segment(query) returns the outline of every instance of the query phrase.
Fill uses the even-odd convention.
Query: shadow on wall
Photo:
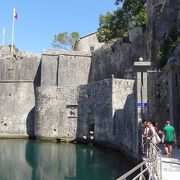
[[[28,114],[26,122],[27,135],[28,133],[29,138],[33,138],[35,137],[34,130],[35,113],[35,105]],[[41,78],[41,66],[42,62],[41,64],[42,60],[39,64],[36,74],[34,78],[33,84],[34,86],[34,90],[35,102],[36,100],[36,88],[40,86]]]
[[[35,136],[34,133],[34,122],[35,112],[35,108],[34,106],[28,114],[26,124],[27,133],[29,137],[29,138],[33,138]]]
[[[126,99],[122,108],[118,109],[115,110],[113,118],[113,134],[115,142],[117,145],[121,145],[121,148],[128,152],[133,152],[135,153],[138,140],[136,139],[137,135],[136,128],[137,124],[136,123],[136,112],[135,99],[134,94],[129,94]]]
[[[90,66],[88,77],[88,83],[94,82],[106,79],[107,78],[111,78],[112,75],[114,70],[112,67],[112,65],[110,59],[111,58],[110,56],[111,52],[109,48],[105,49],[103,48],[101,48],[97,50],[92,54],[91,60],[92,59]]]
[[[41,60],[38,67],[36,74],[34,78],[34,83],[33,81],[34,87],[34,92],[36,92],[36,87],[39,87],[41,84],[41,70],[42,60]]]

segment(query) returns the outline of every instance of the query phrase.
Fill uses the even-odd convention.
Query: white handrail
[[[139,172],[134,178],[133,176],[133,180],[137,180],[135,179],[139,178],[139,180],[146,180],[144,173],[148,172],[149,176],[148,180],[149,179],[151,178],[149,177],[153,177],[157,180],[161,180],[162,175],[161,174],[161,151],[156,145],[151,142],[153,141],[149,141],[150,145],[150,149],[149,150],[151,151],[152,155],[151,155],[141,163],[123,175],[116,180],[126,180],[126,178],[127,178],[138,170],[140,170],[140,174]],[[146,166],[145,168],[143,167]]]

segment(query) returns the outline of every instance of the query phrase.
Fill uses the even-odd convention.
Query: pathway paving
[[[162,156],[162,180],[180,180],[180,149],[174,148],[173,150],[173,154],[172,158],[167,158]],[[163,153],[163,150],[162,151]]]

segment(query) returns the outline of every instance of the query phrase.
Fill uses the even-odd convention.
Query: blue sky
[[[0,0],[0,21],[1,43],[2,45],[2,37],[3,27],[5,27],[7,33],[7,37],[5,39],[5,45],[11,44],[12,22],[12,15],[13,7],[15,7],[17,11],[18,16],[18,20],[15,21],[15,26],[14,43],[17,48],[21,51],[26,51],[30,52],[41,53],[45,49],[53,49],[51,43],[53,40],[54,35],[62,32],[66,32],[70,33],[74,31],[80,32],[81,37],[92,32],[95,32],[99,26],[99,14],[105,15],[107,11],[111,12],[117,8],[114,4],[114,0],[87,0],[89,1],[81,0]]]

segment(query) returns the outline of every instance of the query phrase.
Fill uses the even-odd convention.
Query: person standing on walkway
[[[157,144],[156,139],[155,135],[156,137],[156,131],[153,125],[149,120],[147,123],[149,129],[148,133],[148,137],[152,142],[155,146]]]
[[[163,132],[160,130],[159,129],[158,125],[159,127],[159,123],[156,121],[152,121],[152,123],[156,131],[156,132],[160,139],[160,142],[162,142],[162,138]],[[157,140],[157,138],[155,139]],[[157,142],[157,143],[158,143],[159,142]]]
[[[148,155],[150,156],[148,157],[155,155],[156,151],[155,150],[156,142],[157,144],[156,137],[156,131],[153,125],[149,120],[147,123],[148,129],[149,127],[148,133],[148,137],[147,138],[149,141],[149,150],[147,151],[149,151]]]
[[[170,121],[166,121],[164,129],[164,133],[162,139],[162,143],[164,143],[165,152],[168,157],[172,157],[172,151],[173,143],[176,142],[176,136],[174,127],[170,125]]]
[[[142,143],[143,147],[142,145],[142,151],[145,156],[148,157],[149,150],[148,152],[149,148],[149,146],[148,133],[149,129],[146,120],[143,124],[143,130],[142,139]]]

